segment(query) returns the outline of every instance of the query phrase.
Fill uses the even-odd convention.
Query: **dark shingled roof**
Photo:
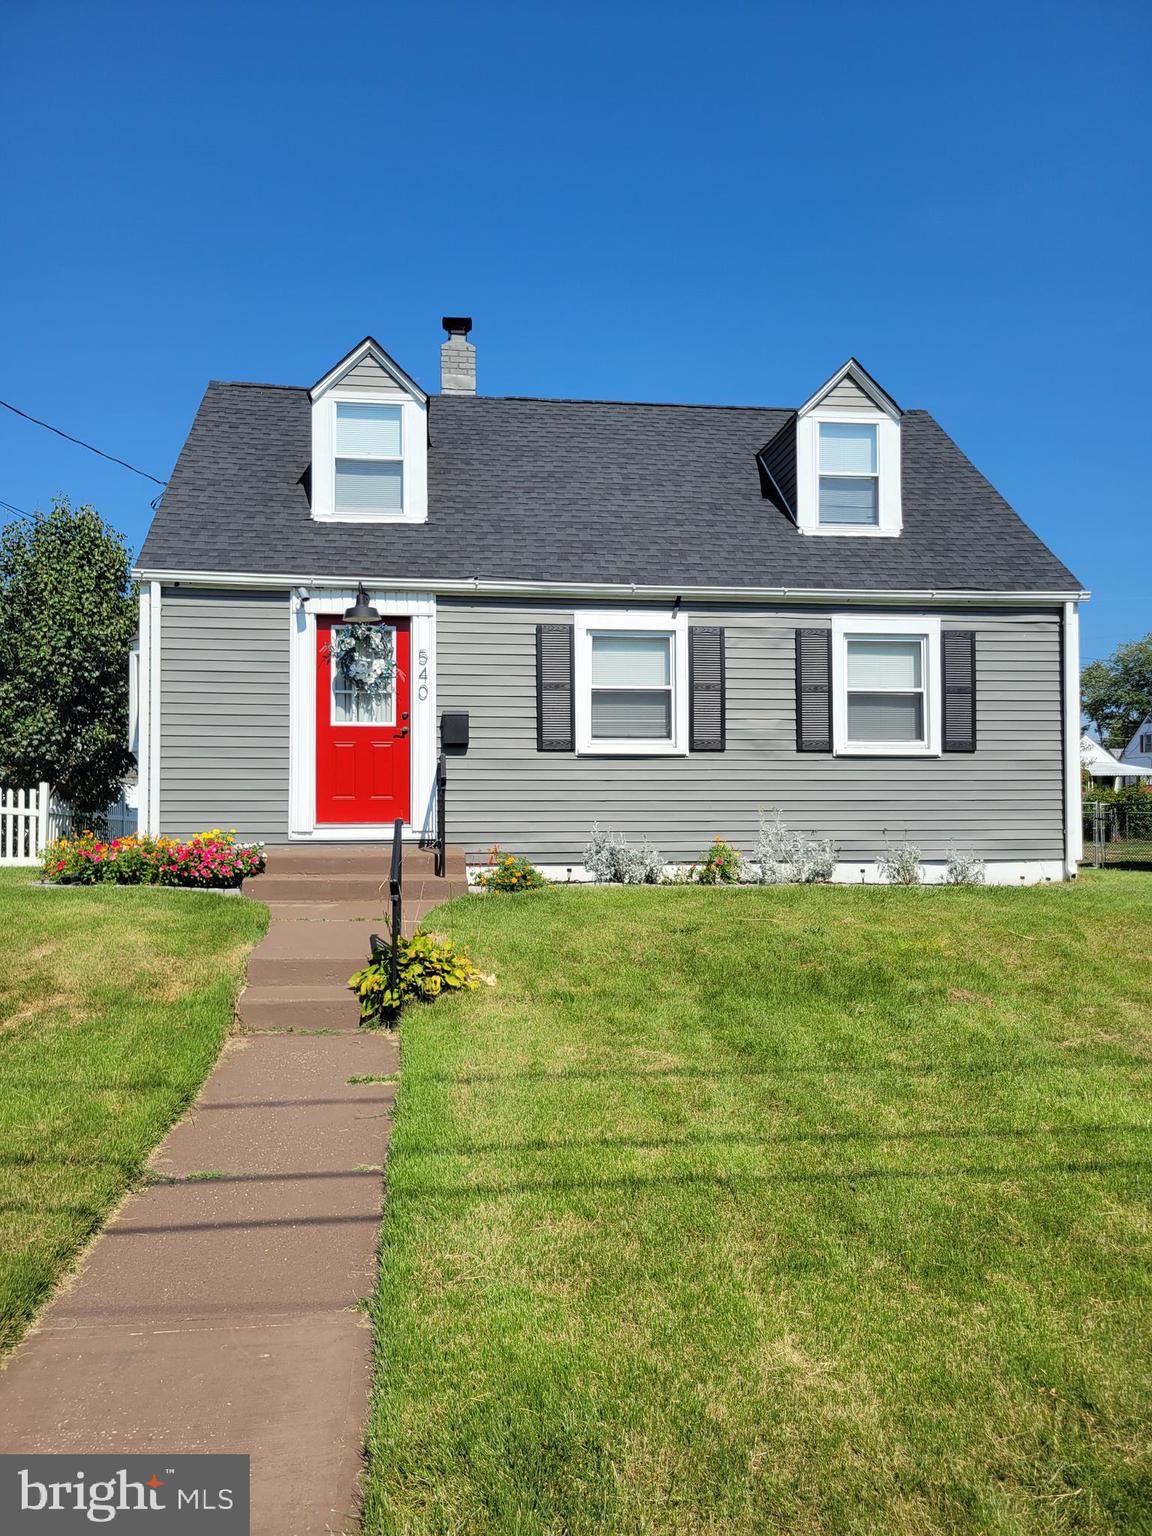
[[[427,581],[468,579],[814,589],[1076,590],[1080,583],[1019,518],[927,413],[912,410],[903,415],[903,533],[898,539],[805,537],[762,492],[756,456],[792,413],[788,410],[474,397],[435,396],[429,402],[429,519],[423,526],[315,523],[309,515],[310,399],[306,389],[213,382],[204,397],[140,556],[141,569],[379,577]]]

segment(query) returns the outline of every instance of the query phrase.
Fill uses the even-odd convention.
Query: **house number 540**
[[[428,699],[428,652],[424,649],[419,649],[417,655],[418,665],[417,682],[418,680],[417,699],[422,702]]]

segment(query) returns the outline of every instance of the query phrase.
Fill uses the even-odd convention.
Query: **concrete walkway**
[[[327,956],[315,1010],[307,1004],[307,969],[299,966],[279,1008],[266,983],[249,1033],[233,1036],[189,1115],[174,1129],[151,1160],[157,1181],[129,1198],[0,1376],[0,1449],[9,1452],[240,1452],[252,1457],[252,1536],[308,1536],[354,1530],[373,1341],[362,1303],[371,1296],[394,1083],[349,1081],[396,1074],[399,1048],[391,1035],[357,1030],[355,999],[336,985],[368,956],[368,933],[382,927],[375,875],[349,900],[357,873],[344,850],[335,922],[309,898],[272,901],[269,933],[250,959],[250,971],[271,979],[289,956]],[[446,882],[427,893],[429,900],[455,893]],[[283,886],[287,864],[282,856],[274,873]],[[279,898],[269,873],[265,890]]]

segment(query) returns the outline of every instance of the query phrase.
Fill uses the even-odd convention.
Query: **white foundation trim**
[[[1018,886],[1062,882],[1065,877],[1063,861],[1055,860],[987,861],[985,868],[985,884],[999,886]],[[875,860],[838,861],[833,877],[834,884],[884,884]],[[547,879],[558,883],[592,883],[592,877],[581,863],[570,865],[541,864],[537,866]],[[929,885],[944,883],[947,861],[923,861],[920,867],[922,883]],[[473,876],[486,868],[484,863],[468,865],[469,876]],[[664,870],[666,874],[688,866],[667,865]],[[749,889],[753,886],[715,887],[709,889]]]
[[[1083,858],[1081,734],[1079,615],[1077,602],[1069,601],[1064,604],[1063,623],[1063,657],[1065,824],[1065,872],[1070,878],[1076,875],[1078,862]]]
[[[316,824],[316,616],[341,615],[356,599],[355,587],[329,589],[314,585],[294,590],[289,607],[289,837],[293,840],[344,841],[388,841],[392,835],[391,824],[347,825]],[[406,840],[430,836],[434,829],[437,740],[435,683],[436,669],[436,598],[428,593],[370,588],[369,599],[384,618],[409,618],[411,622],[410,665],[410,818],[403,831]]]

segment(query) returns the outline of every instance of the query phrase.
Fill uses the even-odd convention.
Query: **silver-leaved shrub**
[[[594,822],[583,858],[584,866],[596,881],[629,884],[656,884],[660,883],[664,862],[661,855],[646,840],[638,845],[631,845],[625,836],[601,828]]]
[[[784,824],[781,812],[778,808],[768,812],[759,811],[759,830],[753,853],[752,867],[745,865],[746,878],[755,883],[767,884],[818,883],[830,881],[835,870],[836,850],[831,840],[817,840]]]

